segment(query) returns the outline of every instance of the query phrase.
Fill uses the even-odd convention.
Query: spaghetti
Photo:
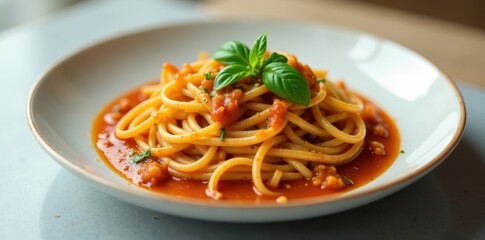
[[[320,184],[324,187],[341,188],[352,184],[350,180],[338,174],[333,166],[346,163],[354,159],[362,149],[366,132],[366,126],[360,114],[364,107],[363,100],[345,88],[326,80],[326,72],[311,69],[298,61],[294,55],[284,54],[289,65],[299,71],[308,83],[311,96],[308,106],[297,105],[282,99],[272,92],[258,79],[247,77],[236,83],[219,90],[214,90],[214,78],[226,66],[222,63],[210,58],[206,54],[202,54],[197,61],[184,65],[179,69],[173,65],[167,63],[163,65],[160,80],[157,84],[144,86],[141,90],[148,98],[132,108],[120,118],[115,127],[115,134],[118,139],[133,139],[140,153],[147,153],[148,158],[143,159],[139,173],[146,185],[155,185],[169,176],[184,179],[208,181],[206,195],[219,200],[225,196],[218,189],[219,182],[223,180],[234,181],[252,181],[257,194],[268,196],[280,196],[285,195],[275,190],[283,181],[307,179],[314,184]]]

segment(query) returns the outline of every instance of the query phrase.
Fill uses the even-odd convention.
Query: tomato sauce
[[[287,108],[287,104],[281,100],[275,99],[273,104],[270,109],[270,116],[268,120],[268,127],[279,128],[282,124],[284,120],[284,116],[286,112]]]
[[[336,166],[338,174],[350,178],[354,184],[339,190],[328,188],[322,189],[318,186],[313,186],[311,180],[305,179],[293,181],[282,181],[276,191],[287,197],[289,200],[313,197],[332,194],[337,192],[350,191],[366,184],[374,180],[392,165],[400,151],[400,143],[399,134],[395,124],[389,116],[375,105],[363,98],[365,104],[364,117],[367,128],[367,134],[363,148],[359,155],[352,161],[343,165]],[[117,139],[114,135],[114,131],[117,120],[125,113],[126,104],[121,104],[128,102],[134,105],[147,98],[137,89],[122,96],[104,107],[94,121],[92,132],[92,140],[101,159],[115,172],[129,181],[151,191],[169,194],[175,197],[186,197],[209,201],[215,201],[206,195],[207,181],[183,180],[171,177],[155,186],[143,183],[139,170],[142,164],[131,164],[130,157],[135,153],[139,152],[134,141]],[[251,181],[220,181],[218,187],[219,191],[224,195],[223,200],[250,202],[274,201],[275,197],[260,196],[256,194]],[[385,148],[385,155],[375,154],[376,149],[372,144],[376,142],[382,144]],[[385,127],[384,134],[381,128]]]
[[[212,102],[212,109],[211,114],[212,120],[219,122],[226,127],[235,122],[237,119],[239,112],[239,106],[238,102],[244,93],[239,89],[235,89],[231,91],[224,93],[219,93],[213,97]]]

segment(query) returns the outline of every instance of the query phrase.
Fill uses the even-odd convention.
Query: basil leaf
[[[264,69],[267,64],[274,62],[280,62],[287,63],[288,59],[283,55],[279,54],[275,52],[273,52],[263,63],[262,68]]]
[[[245,77],[252,76],[254,76],[254,72],[247,66],[242,65],[238,64],[231,64],[233,65],[229,65],[224,68],[218,73],[214,83],[214,90],[218,90],[223,88],[226,86],[236,82],[240,80]]]
[[[263,62],[263,58],[266,51],[267,45],[267,33],[264,33],[256,39],[249,54],[249,61],[251,68],[257,72],[258,72],[261,67]]]
[[[151,157],[151,150],[149,147],[147,150],[139,154],[132,156],[131,159],[132,163],[137,163],[142,161],[146,159],[147,158]]]
[[[218,61],[226,65],[233,64],[249,65],[249,61],[248,60],[250,51],[248,47],[242,43],[237,41],[229,41],[224,44],[213,54],[213,58]]]
[[[262,80],[264,84],[268,87],[270,91],[274,93],[280,97],[289,101],[301,105],[308,106],[310,102],[310,92],[309,87],[303,76],[294,68],[285,63],[279,62],[274,62],[269,64],[263,69],[262,74]]]

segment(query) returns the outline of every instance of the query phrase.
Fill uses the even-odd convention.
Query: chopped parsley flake
[[[226,129],[225,128],[221,128],[220,131],[220,139],[222,142],[225,138],[226,134]]]
[[[206,80],[212,80],[213,78],[213,73],[211,72],[207,72],[209,73],[205,73],[204,76]]]
[[[137,154],[133,156],[130,158],[132,162],[133,163],[137,163],[142,161],[146,159],[151,157],[151,150],[149,147],[147,150],[139,154]]]

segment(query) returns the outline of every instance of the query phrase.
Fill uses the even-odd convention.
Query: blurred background
[[[341,1],[366,3],[372,5],[380,6],[432,17],[437,19],[449,21],[477,28],[485,29],[485,0],[339,0]],[[104,1],[102,0],[0,0],[0,30],[31,21],[39,19],[48,14],[69,6],[75,4],[88,1]],[[226,2],[222,0],[182,0],[182,1],[195,3],[210,2],[215,6],[214,2]],[[315,2],[319,0],[301,0],[297,2]],[[327,0],[321,0],[331,2]]]
[[[376,35],[396,42],[417,52],[427,58],[453,78],[459,81],[485,87],[485,33],[485,0],[86,0],[0,0],[0,36],[15,37],[12,33],[24,30],[30,34],[37,32],[46,36],[60,34],[60,38],[72,39],[74,43],[78,39],[93,39],[115,33],[122,29],[127,30],[162,22],[168,23],[199,16],[222,18],[252,18],[315,23],[352,29]],[[61,57],[62,46],[69,46],[67,43],[45,51],[58,51]],[[38,38],[27,38],[23,40],[35,45],[39,45]],[[100,24],[87,28],[83,23],[91,24],[97,20]],[[52,33],[45,31],[43,27],[57,29]],[[174,13],[164,17],[164,13]],[[37,59],[42,55],[36,54]]]
[[[450,21],[484,29],[485,29],[485,0],[353,0],[374,4],[406,11],[414,13],[421,14],[440,19]]]
[[[43,16],[63,8],[82,1],[83,0],[0,0],[0,30],[7,28],[30,21],[34,20],[39,19]]]

